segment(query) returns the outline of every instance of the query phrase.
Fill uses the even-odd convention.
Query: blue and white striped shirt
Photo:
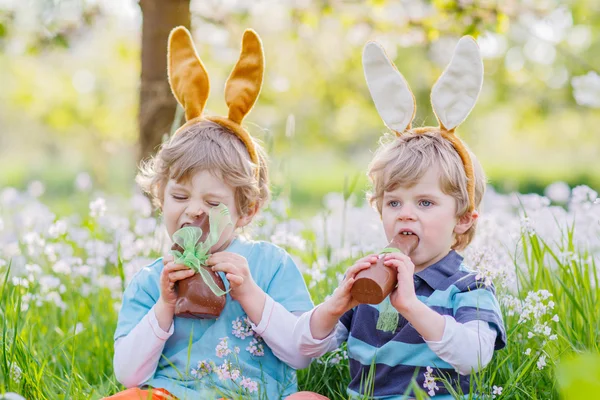
[[[460,387],[463,393],[468,394],[470,390],[470,377],[458,374],[453,367],[435,354],[417,331],[400,315],[397,329],[393,332],[386,332],[375,329],[381,305],[361,304],[343,315],[340,321],[349,332],[347,344],[351,376],[348,392],[351,396],[364,393],[372,393],[374,398],[399,399],[407,390],[413,377],[421,389],[425,380],[426,367],[432,367],[434,377],[444,378],[451,382],[454,389]],[[488,287],[476,279],[476,273],[466,268],[463,262],[463,257],[452,250],[446,257],[414,275],[416,295],[421,301],[440,314],[451,316],[460,323],[478,320],[488,322],[489,326],[497,332],[495,350],[503,348],[506,343],[506,335],[500,308],[495,296],[495,290],[493,286]],[[374,387],[365,387],[371,365],[375,365],[375,371],[372,379]],[[449,393],[442,382],[438,381],[439,390],[435,392],[437,398]]]

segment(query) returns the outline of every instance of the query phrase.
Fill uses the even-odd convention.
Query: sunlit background
[[[416,126],[437,124],[429,103],[429,90],[449,60],[456,41],[463,33],[476,36],[485,60],[484,88],[475,109],[458,131],[482,162],[492,185],[500,192],[518,191],[543,193],[549,183],[563,180],[571,187],[582,184],[600,188],[600,75],[600,3],[592,0],[430,1],[330,1],[296,0],[279,1],[191,0],[193,36],[211,79],[212,92],[208,102],[208,114],[224,114],[223,84],[237,58],[243,29],[251,27],[262,36],[267,63],[263,92],[246,122],[251,132],[265,142],[271,155],[274,187],[289,194],[295,211],[300,214],[314,213],[325,193],[343,190],[344,182],[358,178],[358,190],[367,189],[366,167],[384,127],[375,110],[367,90],[360,61],[362,46],[369,40],[380,40],[408,81],[418,101]],[[66,200],[76,191],[91,188],[107,193],[129,194],[134,189],[137,155],[142,13],[137,0],[0,0],[0,187],[30,188],[59,213],[72,213],[74,204]]]

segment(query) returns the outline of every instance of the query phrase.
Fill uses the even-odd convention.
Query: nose
[[[400,209],[399,209],[397,218],[401,221],[413,221],[416,219],[415,210],[414,206],[412,204],[408,203],[404,203]]]
[[[192,219],[195,219],[199,217],[203,214],[204,214],[204,211],[202,207],[199,202],[190,202],[185,212],[188,217]]]

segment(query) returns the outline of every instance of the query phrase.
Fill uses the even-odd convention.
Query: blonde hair
[[[151,195],[154,205],[161,209],[164,201],[164,191],[167,183],[171,178],[178,182],[185,182],[196,172],[205,170],[220,174],[219,178],[233,187],[236,207],[239,214],[244,216],[251,209],[255,207],[259,209],[263,207],[270,197],[267,161],[266,155],[260,144],[255,142],[259,165],[252,162],[247,149],[240,139],[228,129],[214,122],[204,120],[190,125],[173,135],[169,141],[163,144],[156,155],[141,165],[136,181],[145,192]]]
[[[442,191],[456,200],[456,215],[459,219],[469,211],[469,199],[467,189],[467,178],[463,163],[458,153],[451,143],[442,137],[442,133],[439,128],[417,128],[407,131],[398,137],[394,136],[392,140],[383,139],[374,157],[369,166],[368,175],[372,185],[372,192],[368,194],[368,199],[381,215],[384,192],[392,191],[399,186],[412,186],[422,177],[429,168],[437,165],[440,169],[440,184]],[[475,180],[475,209],[478,209],[485,191],[486,180],[484,172],[476,157],[469,151],[473,164]],[[456,250],[462,250],[471,242],[475,234],[477,219],[465,233],[456,235],[452,248]]]

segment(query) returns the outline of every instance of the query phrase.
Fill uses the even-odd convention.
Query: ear
[[[362,58],[364,73],[371,96],[375,104],[377,110],[387,127],[396,132],[397,136],[401,134],[407,129],[410,129],[416,110],[415,99],[405,79],[385,53],[381,45],[375,42],[368,42],[364,49]]]
[[[252,206],[250,206],[246,214],[240,216],[240,218],[238,221],[236,228],[239,228],[244,227],[250,223],[258,212],[259,210],[259,204],[257,203]]]
[[[479,217],[479,214],[477,210],[472,210],[474,211],[469,211],[459,218],[457,223],[454,229],[454,234],[463,234],[469,230],[473,225]]]
[[[210,90],[209,80],[205,68],[197,54],[189,31],[184,27],[180,26],[173,29],[170,34],[168,44],[168,78],[171,89],[174,95],[185,111],[186,120],[190,120],[197,117],[201,116],[203,110]]]
[[[257,34],[252,30],[246,30],[243,37],[241,54],[237,63],[230,75],[227,81],[225,91],[225,101],[229,108],[229,113],[228,118],[236,123],[240,124],[245,116],[252,108],[259,94],[261,89],[264,71],[264,58],[262,44]]]
[[[475,105],[483,83],[483,64],[478,45],[472,37],[464,36],[459,40],[450,63],[435,84],[431,92],[431,102],[441,128],[451,131],[463,122]]]

